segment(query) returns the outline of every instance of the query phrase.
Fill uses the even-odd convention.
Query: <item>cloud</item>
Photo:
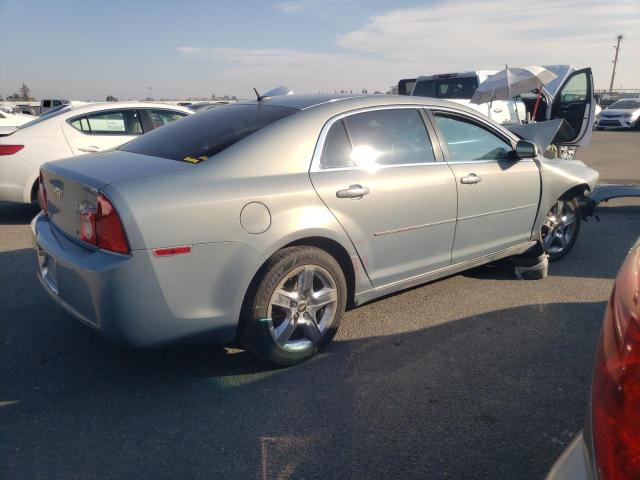
[[[424,74],[463,69],[499,68],[506,63],[511,65],[568,63],[578,66],[594,66],[597,80],[607,76],[612,56],[611,44],[618,31],[640,32],[640,4],[635,0],[620,0],[613,5],[581,0],[571,0],[563,2],[544,0],[532,3],[527,0],[499,0],[488,3],[465,0],[461,2],[445,2],[426,7],[397,10],[370,18],[362,28],[337,36],[336,45],[353,52],[381,56],[391,61],[411,64],[414,68],[408,74]],[[628,56],[626,63],[628,84],[637,84],[638,69]],[[638,36],[627,40],[628,51],[638,51]]]
[[[314,0],[309,0],[305,1],[288,1],[280,2],[275,5],[275,8],[279,11],[284,14],[288,14],[295,13],[316,5],[318,2]]]
[[[499,69],[505,64],[513,65],[568,63],[578,67],[593,66],[596,88],[608,87],[615,34],[619,32],[628,32],[614,86],[638,86],[640,67],[631,57],[640,47],[640,4],[635,0],[619,0],[612,6],[593,1],[569,0],[561,3],[554,0],[541,0],[532,4],[529,0],[499,0],[488,3],[464,0],[453,2],[441,2],[417,8],[396,9],[367,19],[360,28],[335,36],[332,50],[320,53],[288,49],[178,47],[176,51],[187,57],[207,58],[222,68],[221,76],[239,84],[250,82],[252,86],[285,83],[296,91],[307,92],[365,88],[385,90],[399,79],[417,75],[479,69]],[[281,2],[278,7],[282,13],[293,13],[316,6],[316,0]]]
[[[320,10],[322,13],[326,13],[328,5],[332,8],[339,4],[343,6],[351,6],[355,5],[355,0],[292,0],[290,1],[283,1],[275,4],[275,9],[284,14],[295,14],[300,12],[312,10],[316,11]]]

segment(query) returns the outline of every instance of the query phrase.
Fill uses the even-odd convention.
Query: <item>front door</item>
[[[563,119],[572,127],[554,142],[561,145],[576,146],[583,146],[588,144],[591,138],[595,114],[595,101],[593,93],[593,85],[592,72],[590,68],[575,71],[569,75],[553,99],[551,110],[551,119]]]
[[[374,287],[381,287],[449,265],[454,235],[457,205],[455,180],[450,168],[434,152],[424,121],[423,113],[418,108],[382,108],[351,114],[335,119],[326,126],[321,137],[321,158],[315,158],[311,171],[311,180],[317,192],[348,234],[362,260]]]
[[[433,118],[448,163],[456,178],[458,193],[457,223],[451,261],[457,263],[491,254],[525,242],[530,239],[538,207],[540,192],[540,177],[538,168],[533,159],[516,160],[512,155],[513,146],[509,138],[488,124],[461,113],[434,111]]]

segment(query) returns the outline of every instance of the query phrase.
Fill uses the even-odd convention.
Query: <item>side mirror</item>
[[[534,158],[538,156],[538,149],[535,143],[525,140],[519,140],[516,145],[515,152],[515,157],[519,159],[530,158]]]

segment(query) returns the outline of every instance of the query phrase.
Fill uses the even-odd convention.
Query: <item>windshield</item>
[[[620,100],[615,102],[608,107],[606,108],[611,109],[636,109],[640,108],[640,99],[636,100]]]
[[[62,105],[50,110],[33,120],[22,125],[17,127],[19,129],[23,129],[40,123],[43,121],[51,118],[68,111],[72,109],[70,105]]]
[[[411,95],[418,96],[432,97],[446,99],[470,99],[478,86],[478,81],[477,77],[452,77],[450,78],[443,78],[423,80],[418,80]]]
[[[255,132],[285,117],[298,111],[295,109],[255,103],[251,104],[230,105],[217,107],[189,117],[148,133],[120,147],[120,150],[192,163],[199,163],[217,154]]]

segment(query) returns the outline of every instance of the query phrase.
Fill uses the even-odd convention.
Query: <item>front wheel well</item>
[[[577,197],[584,197],[590,194],[590,187],[586,184],[580,184],[571,188],[562,194],[559,199],[562,200],[570,200]],[[587,193],[585,196],[585,191]]]
[[[307,237],[290,243],[282,247],[283,248],[294,246],[310,246],[318,248],[325,251],[333,257],[338,263],[341,268],[344,275],[347,287],[347,307],[352,306],[354,297],[355,287],[355,274],[353,264],[350,256],[346,249],[338,242],[324,237]]]

